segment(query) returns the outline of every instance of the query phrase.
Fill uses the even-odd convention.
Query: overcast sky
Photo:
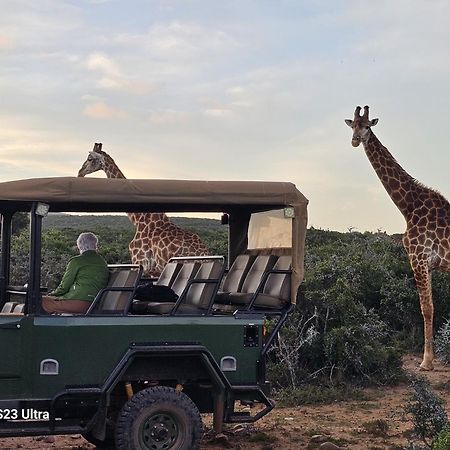
[[[371,116],[381,118],[374,131],[408,173],[449,197],[450,101],[450,3],[446,0],[380,0],[375,2],[302,0],[79,0],[0,0],[0,181],[23,178],[51,176],[74,176],[95,142],[103,142],[103,149],[111,155],[128,178],[235,179],[293,181],[310,201],[310,225],[324,229],[403,232],[404,219],[388,197],[362,149],[350,147],[351,131],[343,121],[353,116],[355,105],[371,105]]]

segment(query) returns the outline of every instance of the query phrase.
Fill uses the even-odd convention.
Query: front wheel
[[[188,396],[169,387],[157,386],[140,391],[126,403],[119,414],[116,425],[116,449],[121,450],[193,450],[199,448],[202,426],[200,414],[196,406]]]

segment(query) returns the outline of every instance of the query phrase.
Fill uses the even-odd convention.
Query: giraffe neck
[[[118,167],[114,161],[110,156],[105,154],[104,157],[104,162],[103,169],[105,173],[108,178],[117,178],[124,179],[126,178],[122,172]]]
[[[149,224],[150,227],[156,227],[158,223],[162,221],[167,223],[169,220],[165,213],[128,213],[127,215],[129,219],[133,224],[136,228],[140,225],[144,225]],[[108,178],[117,178],[124,179],[126,178],[122,172],[118,167],[114,161],[110,156],[105,154],[105,160],[103,169],[105,173]]]
[[[368,158],[380,180],[391,198],[405,218],[408,219],[417,207],[415,203],[418,197],[418,194],[427,188],[419,183],[402,168],[385,146],[384,147],[372,131],[368,139],[364,144],[364,148]]]

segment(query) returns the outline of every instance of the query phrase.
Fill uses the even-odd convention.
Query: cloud
[[[206,116],[218,118],[228,118],[233,116],[234,114],[232,110],[223,108],[215,108],[211,109],[207,109],[203,111]]]
[[[124,33],[118,35],[114,38],[114,42],[119,45],[136,48],[144,48],[153,57],[164,59],[190,60],[194,58],[198,60],[215,55],[220,57],[225,52],[229,54],[241,46],[240,42],[236,39],[228,32],[214,27],[210,27],[203,24],[177,21],[173,21],[169,23],[158,23],[151,26],[147,33],[132,34]]]
[[[151,112],[148,119],[150,123],[157,125],[170,125],[187,123],[189,119],[189,115],[186,111],[166,110],[161,111],[157,111]]]
[[[122,110],[118,108],[111,107],[102,101],[97,102],[86,105],[83,111],[83,114],[89,117],[97,119],[105,119],[118,118],[122,119],[127,117],[127,114]]]
[[[143,94],[151,91],[155,88],[148,83],[142,82],[124,74],[114,59],[105,54],[96,52],[91,54],[87,57],[86,66],[89,70],[101,73],[101,78],[97,81],[97,85],[102,89],[121,90],[136,94]]]

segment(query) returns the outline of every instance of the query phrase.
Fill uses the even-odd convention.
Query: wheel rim
[[[159,414],[154,414],[145,420],[140,427],[139,438],[141,444],[144,448],[152,450],[159,450],[170,449],[175,443],[179,435],[179,429],[176,421],[171,415],[164,413],[157,413]]]

